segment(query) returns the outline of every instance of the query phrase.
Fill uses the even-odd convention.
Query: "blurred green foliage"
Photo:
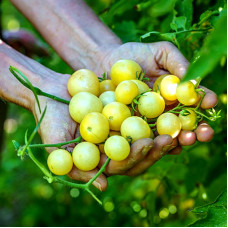
[[[159,161],[145,173],[137,177],[114,176],[109,178],[109,187],[106,192],[101,193],[94,189],[103,202],[103,207],[99,206],[89,195],[77,189],[68,189],[59,184],[50,185],[42,178],[42,174],[28,158],[22,161],[17,157],[12,144],[13,138],[23,145],[25,132],[28,128],[30,133],[35,126],[35,122],[31,113],[13,104],[9,104],[8,116],[4,124],[5,135],[3,149],[1,153],[0,174],[0,226],[189,226],[226,226],[226,194],[225,190],[227,185],[226,162],[227,149],[226,142],[226,107],[227,103],[226,84],[226,27],[224,20],[226,16],[226,6],[225,1],[199,0],[145,0],[141,1],[137,0],[126,1],[122,0],[102,0],[96,1],[88,0],[87,2],[100,17],[124,42],[133,41],[138,41],[149,42],[161,40],[169,40],[179,47],[188,60],[194,63],[190,66],[191,70],[188,77],[197,76],[208,76],[200,83],[218,93],[219,101],[216,109],[222,109],[222,117],[215,123],[211,123],[215,131],[215,135],[212,141],[208,143],[196,143],[192,146],[183,148],[183,152],[177,156],[167,155]],[[31,24],[13,7],[8,0],[3,0],[2,8],[3,12],[3,29],[14,29],[25,28],[43,40]],[[50,47],[52,56],[35,59],[55,71],[65,73],[73,72],[58,56]],[[38,149],[35,153],[43,162],[48,155],[43,151]],[[203,30],[196,32],[191,32],[187,30]],[[40,141],[38,135],[35,141]]]

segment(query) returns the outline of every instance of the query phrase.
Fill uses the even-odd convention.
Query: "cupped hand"
[[[145,72],[147,77],[150,77],[150,87],[159,75],[166,74],[172,74],[182,78],[185,74],[188,67],[189,63],[177,48],[172,44],[168,42],[158,42],[150,44],[136,43],[128,43],[113,47],[107,52],[103,61],[103,68],[97,70],[96,73],[100,74],[104,72],[110,72],[111,66],[120,59],[130,59],[135,61],[140,64],[140,65]],[[141,159],[132,159],[131,155],[126,159],[124,161],[118,162],[111,161],[106,169],[106,174],[109,175],[117,174],[134,175],[141,173],[151,166],[165,154],[178,154],[182,151],[181,146],[185,146],[194,144],[196,140],[203,142],[206,142],[211,140],[214,134],[213,129],[205,122],[201,122],[195,131],[181,131],[178,138],[173,139],[168,135],[161,135],[156,137],[153,142],[151,139],[145,139],[135,142],[136,146],[132,145],[132,153],[137,154]],[[201,108],[206,109],[213,108],[217,103],[217,97],[214,92],[202,86],[206,94],[201,104]],[[142,150],[139,148],[147,147],[148,143],[152,146],[150,150],[148,150],[146,155],[141,154]],[[107,156],[102,155],[100,166],[105,162]]]

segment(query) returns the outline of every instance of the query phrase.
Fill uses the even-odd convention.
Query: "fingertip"
[[[193,145],[194,144],[196,140],[196,136],[195,132],[191,131],[181,131],[179,135],[178,136],[178,140],[180,144],[180,145],[185,146]]]
[[[176,147],[169,152],[168,155],[179,155],[182,151],[182,147],[180,146],[178,146]]]
[[[195,131],[196,135],[198,141],[203,142],[208,142],[212,139],[214,135],[214,130],[206,123],[204,122],[200,124]]]

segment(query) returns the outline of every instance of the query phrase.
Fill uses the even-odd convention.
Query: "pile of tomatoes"
[[[153,138],[155,130],[159,135],[168,134],[174,138],[177,137],[181,130],[194,130],[197,125],[197,115],[191,107],[180,114],[169,112],[170,107],[180,104],[186,106],[193,106],[199,102],[200,96],[196,91],[196,87],[192,81],[181,83],[178,77],[174,75],[162,75],[156,80],[151,89],[143,80],[143,71],[139,64],[131,60],[118,60],[112,67],[110,73],[110,79],[106,78],[100,82],[96,74],[87,69],[81,69],[72,74],[68,82],[68,90],[72,98],[69,105],[69,112],[72,119],[80,125],[80,132],[83,142],[77,144],[72,153],[62,149],[55,150],[48,156],[48,165],[50,170],[57,175],[64,175],[70,172],[74,164],[79,169],[85,171],[90,171],[98,166],[100,159],[100,153],[105,153],[111,160],[120,161],[126,159],[130,152],[130,145],[137,140],[143,138]]]

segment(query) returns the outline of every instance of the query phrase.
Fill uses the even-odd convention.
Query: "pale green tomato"
[[[163,98],[158,93],[154,92],[147,92],[140,97],[138,101],[139,102],[138,107],[140,114],[148,118],[155,118],[162,114],[165,108],[165,102]]]
[[[190,114],[186,116],[184,116],[180,114],[179,113],[179,118],[181,122],[182,126],[182,130],[190,130],[190,131],[195,129],[196,127],[197,121],[197,117],[196,113],[193,110],[189,109],[185,109],[190,112]]]
[[[107,106],[106,105],[115,101],[116,101],[115,94],[115,92],[113,91],[106,91],[102,93],[99,97],[99,98],[101,101],[103,105],[103,106]]]
[[[82,121],[80,125],[80,133],[83,139],[87,141],[87,142],[96,143],[94,144],[104,142],[108,136],[109,132],[109,122],[107,118],[102,114],[97,112],[94,112],[87,114]]]
[[[136,116],[132,116],[124,120],[121,126],[121,135],[126,138],[132,139],[132,143],[139,139],[144,138],[150,138],[151,134],[151,130],[147,122],[145,121],[141,118]]]
[[[71,170],[73,166],[73,160],[71,154],[67,151],[63,149],[59,149],[52,151],[49,155],[47,161],[48,166],[51,172],[57,175],[64,175],[68,174]]]
[[[142,71],[142,69],[139,64],[131,60],[119,60],[112,66],[110,74],[113,84],[117,86],[119,83],[125,80],[129,80],[138,78],[135,76],[139,76]]]
[[[128,107],[125,105],[119,102],[113,102],[105,106],[102,112],[102,113],[108,120],[110,125],[110,129],[112,130],[119,131],[122,123],[125,119],[131,116],[131,113]]]
[[[87,92],[80,92],[73,96],[70,102],[69,107],[69,111],[70,115],[75,122],[81,123],[82,120],[85,116],[86,115],[91,112],[101,112],[103,108],[103,106],[101,101],[99,98],[92,94]]]
[[[68,90],[71,96],[73,96],[78,93],[81,92],[88,92],[94,94],[95,96],[99,96],[100,92],[100,86],[98,78],[96,74],[90,70],[86,69],[80,69],[72,74],[68,81]]]
[[[187,82],[180,83],[177,87],[176,93],[178,101],[183,104],[186,105],[193,105],[197,103],[199,99],[199,97],[195,90],[195,86],[194,85],[191,81],[187,81]]]
[[[141,94],[149,90],[149,86],[144,82],[140,80],[130,80],[133,82],[137,85],[139,90],[139,94]]]
[[[73,151],[73,155],[72,153],[74,163],[77,168],[83,171],[88,171],[92,170],[98,166],[100,159],[100,153],[98,148],[95,144],[88,142],[82,142],[78,144],[77,144]]]
[[[131,104],[134,98],[139,95],[139,93],[138,86],[133,82],[129,80],[125,80],[127,81],[122,81],[117,87],[115,91],[115,93],[116,101],[120,102],[124,104]]]
[[[106,141],[104,145],[104,150],[106,155],[111,159],[115,161],[119,161],[123,160],[127,158],[130,152],[130,146],[126,139],[124,137],[116,135],[109,137]]]
[[[167,134],[171,136],[173,138],[178,137],[176,136],[180,133],[181,127],[181,122],[180,120],[175,114],[171,113],[164,113],[158,117],[156,127],[157,125],[157,130],[159,134],[160,135]]]

